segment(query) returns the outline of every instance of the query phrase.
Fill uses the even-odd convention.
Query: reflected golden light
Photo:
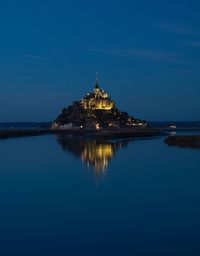
[[[88,139],[74,139],[62,138],[61,135],[58,137],[58,141],[61,145],[65,151],[69,151],[70,152],[74,155],[81,158],[81,160],[85,163],[86,167],[94,170],[96,175],[97,176],[98,176],[105,173],[111,160],[114,156],[119,148],[128,144],[128,141],[119,141],[115,142],[107,141],[103,141]]]
[[[86,162],[88,166],[93,166],[96,172],[105,171],[108,166],[108,164],[111,159],[115,153],[115,146],[114,148],[112,144],[97,144],[95,140],[94,142],[90,142],[84,149],[81,155],[81,157],[82,161]]]

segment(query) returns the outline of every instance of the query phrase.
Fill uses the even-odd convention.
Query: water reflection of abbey
[[[128,144],[128,140],[120,141],[106,141],[83,139],[67,139],[60,136],[57,139],[60,145],[62,146],[63,150],[71,153],[75,156],[79,157],[85,164],[87,168],[91,168],[95,171],[96,175],[98,175],[105,172],[111,160],[115,155],[118,149]]]

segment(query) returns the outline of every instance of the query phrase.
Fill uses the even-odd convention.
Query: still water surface
[[[141,140],[105,141],[66,140],[49,135],[47,136],[1,140],[0,145],[0,255],[4,256],[9,255],[88,255],[149,255],[200,255],[200,150],[170,147],[163,143],[163,138]]]

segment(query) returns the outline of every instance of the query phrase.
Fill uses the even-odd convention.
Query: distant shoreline
[[[0,130],[0,139],[4,139],[22,137],[34,136],[38,136],[50,134],[57,134],[66,138],[81,137],[79,138],[110,139],[131,138],[161,136],[168,136],[172,133],[189,132],[196,132],[199,134],[200,130],[200,126],[180,127],[175,128],[163,127],[152,127],[130,128],[110,128],[98,130],[96,129],[57,129],[53,130],[48,126],[33,128],[29,127],[25,128],[16,128],[11,126],[9,129],[8,127],[4,128],[2,127]]]
[[[105,129],[98,131],[94,129],[73,129],[63,130],[41,129],[4,129],[0,130],[0,139],[15,138],[20,137],[37,136],[51,134],[57,134],[63,136],[67,138],[74,136],[75,137],[96,138],[103,138],[107,139],[124,138],[145,137],[148,137],[162,135],[166,134],[165,132],[159,129],[155,128],[141,128],[137,129],[131,128],[125,128],[123,129]]]

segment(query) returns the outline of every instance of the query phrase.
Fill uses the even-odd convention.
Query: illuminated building
[[[84,109],[89,110],[111,110],[115,108],[115,104],[114,101],[112,101],[107,92],[100,88],[98,84],[96,84],[94,88],[94,92],[92,93],[87,93],[83,99],[82,102]]]

